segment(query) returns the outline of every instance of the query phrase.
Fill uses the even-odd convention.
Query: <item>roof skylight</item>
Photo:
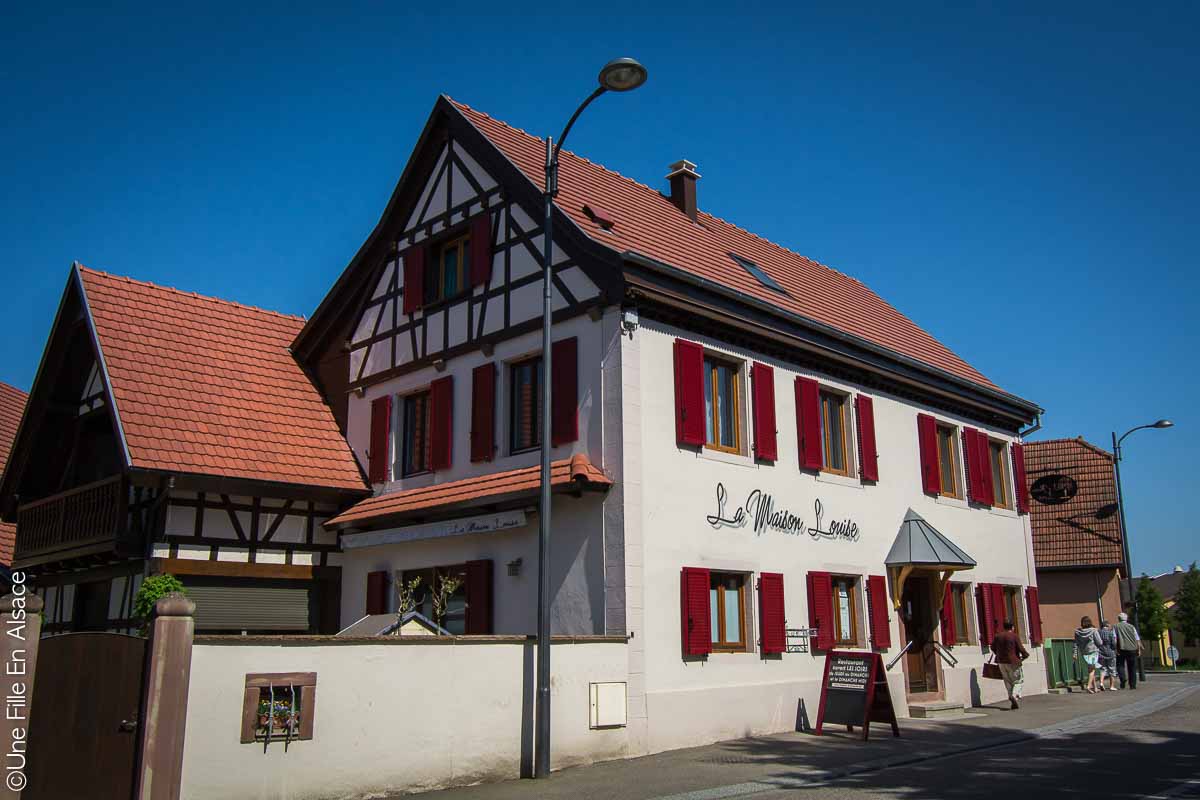
[[[778,283],[759,266],[750,260],[733,253],[729,253],[730,257],[763,285],[772,290],[786,295],[787,293]]]

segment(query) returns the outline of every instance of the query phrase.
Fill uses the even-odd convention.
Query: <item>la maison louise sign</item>
[[[706,516],[707,523],[714,528],[741,528],[749,524],[758,536],[768,531],[794,535],[808,535],[814,539],[827,539],[851,541],[858,541],[860,537],[859,525],[851,518],[826,520],[824,506],[819,498],[814,499],[810,526],[807,518],[787,508],[777,507],[773,496],[758,489],[752,490],[742,505],[730,508],[727,490],[721,482],[716,485],[716,513]]]

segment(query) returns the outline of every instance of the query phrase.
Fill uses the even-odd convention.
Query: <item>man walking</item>
[[[1004,630],[993,637],[991,648],[996,658],[1008,695],[1012,709],[1018,709],[1023,686],[1023,669],[1022,662],[1030,656],[1014,630],[1014,623],[1010,620],[1006,620],[1003,625]]]
[[[1128,614],[1122,611],[1118,616],[1118,623],[1114,627],[1117,637],[1117,663],[1121,689],[1125,689],[1127,684],[1130,689],[1137,689],[1137,676],[1138,660],[1142,653],[1143,649],[1139,634],[1135,626],[1128,622]]]

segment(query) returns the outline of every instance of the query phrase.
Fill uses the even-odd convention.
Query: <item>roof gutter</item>
[[[637,252],[626,249],[622,254],[623,258],[636,264],[668,274],[674,278],[749,305],[770,314],[900,363],[917,370],[929,373],[967,390],[1016,407],[1026,412],[1028,419],[1038,418],[1044,410],[1035,404],[1014,395],[973,382],[942,369],[914,359],[855,335],[847,333],[825,323],[781,309],[769,303]]]

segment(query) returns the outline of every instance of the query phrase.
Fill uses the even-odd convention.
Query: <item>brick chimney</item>
[[[668,166],[670,171],[666,177],[670,184],[670,201],[693,221],[697,222],[697,193],[696,184],[701,176],[696,171],[696,164],[686,160],[680,160]]]

